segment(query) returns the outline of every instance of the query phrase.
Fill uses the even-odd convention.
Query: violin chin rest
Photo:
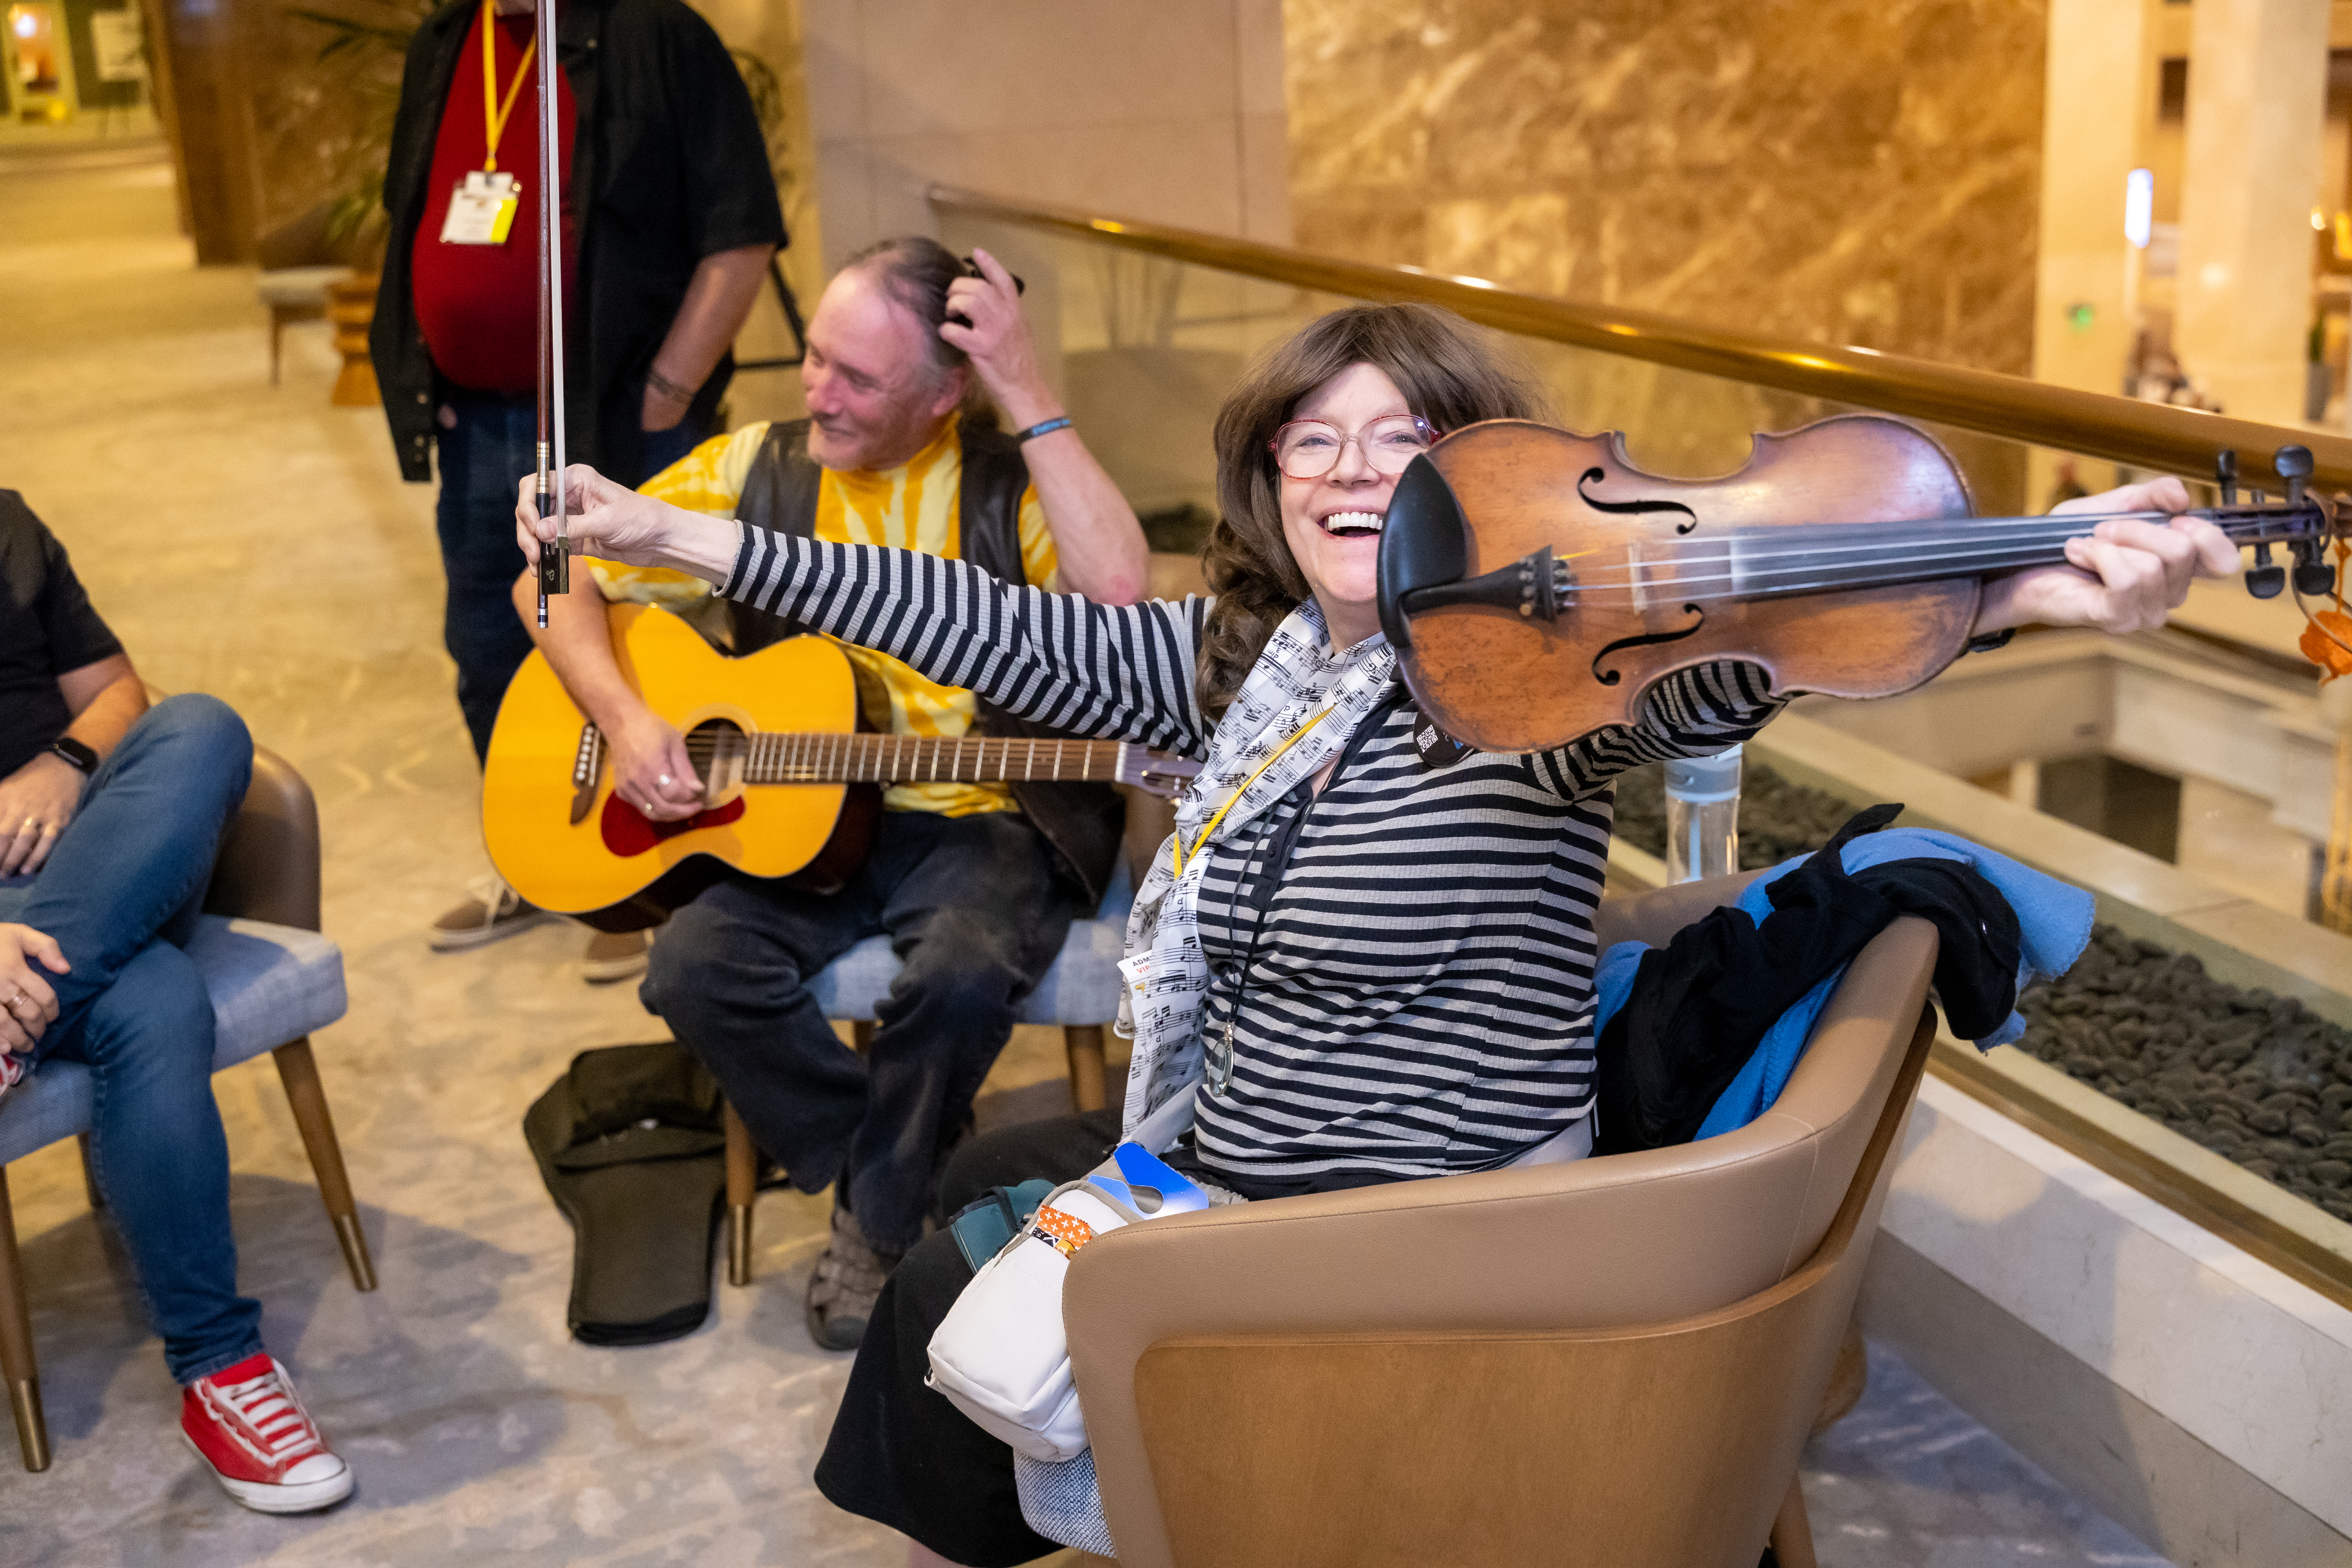
[[[1413,458],[1397,480],[1383,526],[1377,563],[1377,603],[1381,627],[1390,645],[1401,653],[1411,647],[1411,634],[1402,599],[1412,591],[1459,582],[1467,571],[1467,523],[1451,485],[1425,453]]]

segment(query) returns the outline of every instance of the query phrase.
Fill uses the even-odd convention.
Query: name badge
[[[446,244],[496,246],[505,244],[519,207],[520,188],[512,174],[503,172],[488,173],[477,171],[467,174],[452,196],[440,237]]]

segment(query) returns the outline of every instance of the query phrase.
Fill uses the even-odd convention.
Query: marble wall
[[[1286,77],[1296,242],[1305,248],[1485,278],[1507,286],[2021,374],[2031,362],[2045,0],[1285,0]]]

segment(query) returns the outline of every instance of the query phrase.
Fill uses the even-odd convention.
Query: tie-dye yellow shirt
[[[905,464],[884,471],[824,471],[819,491],[814,537],[830,542],[914,549],[950,560],[959,556],[961,447],[953,417],[938,437]],[[880,731],[914,736],[956,737],[966,733],[977,716],[971,691],[937,685],[887,655],[844,644],[856,671],[866,721]],[[642,492],[681,508],[731,519],[769,426],[764,421],[708,441],[640,487]],[[711,591],[701,580],[671,571],[593,560],[587,563],[604,598],[684,609]],[[953,816],[1015,808],[1008,785],[992,784],[929,783],[893,785],[885,794],[886,809],[932,811]],[[1024,573],[1031,584],[1048,585],[1058,559],[1034,484],[1020,500],[1018,535]]]

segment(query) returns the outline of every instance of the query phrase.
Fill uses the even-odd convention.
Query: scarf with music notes
[[[1139,889],[1129,922],[1118,1033],[1134,1039],[1123,1118],[1126,1130],[1202,1079],[1206,1068],[1201,1016],[1210,973],[1199,942],[1196,901],[1210,852],[1337,758],[1393,679],[1396,655],[1381,635],[1333,653],[1318,607],[1309,599],[1279,624],[1214,732],[1202,771],[1177,805],[1175,832],[1163,843]]]

